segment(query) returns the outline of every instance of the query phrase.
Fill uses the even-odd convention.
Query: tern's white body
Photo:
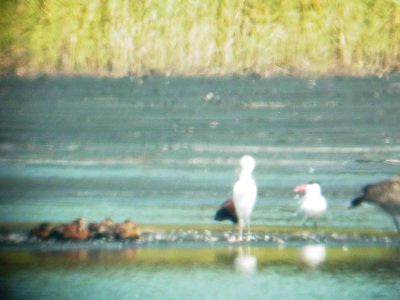
[[[256,202],[257,192],[257,187],[252,175],[252,173],[255,167],[255,161],[253,157],[246,155],[241,158],[240,164],[241,168],[238,179],[235,183],[233,187],[233,200],[235,208],[239,223],[239,234],[238,239],[242,241],[243,229],[246,225],[248,232],[247,237],[248,241],[250,237],[250,218],[254,207]]]
[[[304,195],[300,198],[299,203],[298,214],[303,216],[303,224],[305,224],[309,219],[313,219],[316,223],[316,219],[323,217],[326,213],[327,209],[327,202],[321,192],[321,186],[317,183],[310,183],[312,184],[301,185],[295,188],[295,192],[304,192]]]

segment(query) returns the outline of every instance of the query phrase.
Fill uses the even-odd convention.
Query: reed
[[[400,71],[400,2],[396,0],[335,0],[145,0],[138,1],[120,0],[31,0],[19,1],[7,0],[0,3],[0,71],[20,74],[39,73],[85,73],[99,75],[141,75],[151,73],[186,75],[203,75],[252,73],[267,75],[279,73],[300,75],[337,73],[359,75]]]

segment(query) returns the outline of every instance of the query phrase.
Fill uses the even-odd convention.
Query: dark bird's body
[[[235,208],[234,204],[233,199],[227,199],[221,206],[216,213],[214,218],[216,221],[220,221],[229,220],[235,224],[239,223],[238,222],[238,219]]]
[[[38,226],[39,227],[33,229],[30,233],[30,236],[43,240],[47,239],[51,237],[51,233],[53,228],[51,224],[46,222],[42,223]]]
[[[96,239],[109,239],[113,238],[115,229],[112,220],[109,218],[105,218],[102,222],[98,223],[90,223],[88,227],[91,237],[95,238]]]
[[[141,229],[136,224],[129,220],[125,220],[125,221],[121,223],[116,225],[115,230],[115,234],[117,239],[136,239],[140,238],[141,234]]]
[[[45,222],[46,223],[41,223],[38,227],[33,229],[30,233],[31,237],[33,237],[42,240],[50,239],[63,240],[72,240],[83,241],[89,239],[89,231],[86,226],[86,219],[81,217],[71,223],[54,226],[49,223]]]
[[[391,216],[396,227],[397,231],[400,237],[400,228],[399,223],[397,218],[400,214],[400,179],[392,179],[383,181],[373,184],[366,185],[362,190],[362,194],[351,201],[350,207],[352,208],[360,205],[364,202],[371,203],[380,207],[384,211]]]
[[[62,239],[67,240],[74,240],[83,241],[88,239],[90,233],[86,225],[86,219],[81,217],[72,222],[71,224],[67,224],[63,225],[62,230]]]

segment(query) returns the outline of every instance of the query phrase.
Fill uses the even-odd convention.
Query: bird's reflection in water
[[[235,268],[237,272],[244,274],[252,274],[256,272],[257,270],[257,259],[255,256],[251,255],[251,248],[249,247],[248,246],[244,252],[243,247],[239,247],[238,250],[238,254],[234,261]]]
[[[325,245],[307,245],[299,249],[299,255],[300,263],[305,266],[310,267],[316,267],[318,266],[325,261],[326,257],[326,250]]]

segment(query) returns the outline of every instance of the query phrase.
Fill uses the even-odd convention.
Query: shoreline
[[[370,72],[366,71],[358,72],[335,71],[323,72],[268,72],[263,74],[254,72],[194,72],[152,72],[152,71],[141,73],[119,73],[97,72],[83,72],[75,71],[71,72],[53,71],[49,72],[37,70],[39,71],[18,72],[14,70],[5,72],[0,69],[0,80],[9,79],[26,79],[30,80],[45,79],[68,78],[80,77],[81,78],[106,79],[115,80],[122,79],[143,80],[155,78],[176,79],[196,79],[251,78],[263,80],[280,78],[307,79],[320,80],[336,78],[350,78],[354,79],[381,78],[400,75],[400,70],[394,69],[389,71],[377,72]]]

